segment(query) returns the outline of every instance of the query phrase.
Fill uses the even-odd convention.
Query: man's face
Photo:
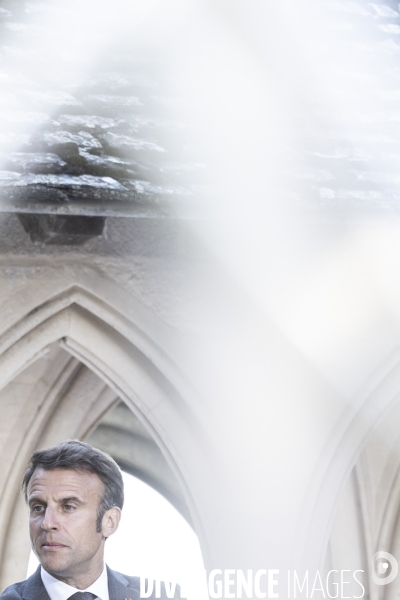
[[[45,470],[38,467],[34,472],[28,486],[28,500],[30,515],[30,535],[33,549],[44,569],[59,579],[70,582],[84,574],[101,570],[103,564],[104,542],[103,532],[96,532],[96,521],[99,502],[104,490],[103,483],[96,474],[82,472],[66,469]]]

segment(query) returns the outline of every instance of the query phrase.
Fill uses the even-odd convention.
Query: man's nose
[[[58,522],[56,509],[51,508],[48,505],[45,509],[43,519],[41,524],[41,528],[45,530],[45,531],[56,530],[60,527]]]

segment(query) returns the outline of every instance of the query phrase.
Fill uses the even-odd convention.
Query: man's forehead
[[[35,493],[42,492],[65,492],[69,490],[83,494],[101,493],[103,489],[103,484],[99,477],[95,474],[84,471],[78,471],[71,469],[52,469],[48,470],[38,467],[35,470],[28,484],[28,496]]]

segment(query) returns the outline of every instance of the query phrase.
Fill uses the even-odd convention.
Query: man
[[[119,524],[124,498],[123,482],[120,469],[111,457],[85,443],[75,440],[70,440],[51,448],[34,452],[23,479],[22,486],[29,509],[30,536],[33,550],[41,563],[35,573],[26,580],[9,586],[0,596],[0,600],[138,600],[140,596],[140,578],[121,575],[104,565],[104,550],[106,539],[116,531]],[[165,599],[165,587],[161,586],[162,595]]]

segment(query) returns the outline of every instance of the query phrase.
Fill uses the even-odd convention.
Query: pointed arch
[[[400,350],[396,349],[371,377],[353,400],[353,411],[336,431],[335,436],[330,439],[316,471],[308,497],[304,503],[305,508],[302,521],[303,527],[299,538],[301,541],[296,553],[299,564],[313,565],[317,569],[321,569],[325,557],[337,504],[343,489],[363,449],[381,422],[400,401]],[[383,543],[392,536],[391,530],[398,518],[397,510],[388,507],[387,521],[381,535]]]
[[[30,311],[8,327],[0,336],[0,390],[37,359],[54,343],[58,343],[80,362],[85,364],[110,386],[148,428],[178,480],[206,555],[205,538],[201,521],[191,491],[191,475],[186,467],[184,456],[207,453],[206,444],[201,425],[195,411],[196,404],[194,391],[167,352],[137,323],[94,294],[78,286],[74,286],[50,298]],[[18,551],[18,536],[6,534],[15,530],[25,508],[18,492],[20,479],[30,455],[45,437],[57,443],[57,432],[51,427],[62,387],[66,385],[76,362],[65,368],[62,375],[33,415],[19,445],[9,457],[8,471],[5,479],[4,492],[0,502],[0,529],[2,542],[0,554],[3,558],[2,584],[8,583],[7,569]],[[75,424],[71,414],[71,433]]]

